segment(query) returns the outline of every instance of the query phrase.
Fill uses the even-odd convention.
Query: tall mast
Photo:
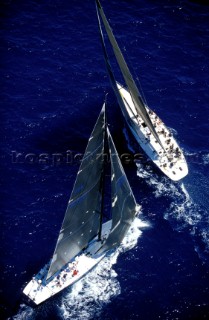
[[[104,213],[104,193],[105,177],[105,163],[102,170],[102,173],[100,183],[101,200],[100,217],[100,222],[99,227],[98,238],[99,242],[101,240],[102,226],[103,219]],[[105,130],[105,138],[106,136],[106,128]]]
[[[102,109],[90,137],[80,166],[70,198],[59,235],[46,280],[50,279],[58,271],[67,263],[86,247],[91,239],[98,235],[100,224],[101,193],[100,192],[101,178],[103,167],[104,143],[105,117],[104,112],[105,107],[104,104]]]
[[[108,21],[107,20],[99,0],[96,0],[97,15],[99,20],[99,14],[100,15],[108,37],[111,44],[117,61],[121,71],[126,84],[128,88],[137,112],[141,117],[150,130],[150,131],[163,149],[164,148],[151,120],[146,109],[146,107],[140,95],[137,87],[128,67],[114,35]],[[105,56],[107,68],[112,82],[112,71],[110,72],[111,67],[109,61],[107,60],[107,56],[106,51]],[[105,48],[103,36],[101,35],[103,50],[105,51]],[[100,21],[99,21],[100,33],[102,33]]]
[[[125,173],[121,162],[115,146],[108,128],[107,129],[107,138],[110,156],[111,168],[111,195],[112,201],[111,205],[112,219],[112,223],[111,230],[107,238],[98,251],[98,252],[102,253],[117,246],[121,243],[137,213],[137,204]]]
[[[105,182],[105,163],[104,152],[103,153],[103,164],[101,177],[100,184],[101,200],[100,217],[100,222],[98,236],[98,240],[101,241],[102,227],[104,212],[104,200]],[[107,142],[107,131],[106,114],[106,108],[104,108],[104,147],[103,151],[106,151],[105,150],[105,146]],[[105,98],[105,105],[106,103],[106,96]]]

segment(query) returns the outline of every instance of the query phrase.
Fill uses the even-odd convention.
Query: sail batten
[[[88,142],[77,176],[64,218],[50,267],[47,275],[47,279],[51,278],[53,275],[63,267],[81,251],[89,242],[92,238],[98,234],[100,223],[101,192],[100,187],[101,176],[103,168],[104,156],[104,145],[105,121],[105,104],[104,104]]]
[[[105,54],[105,59],[107,60],[106,64],[107,68],[111,81],[113,84],[113,88],[115,92],[116,92],[117,88],[115,88],[114,79],[112,81],[113,75],[104,42],[104,38],[102,32],[101,24],[100,22],[99,15],[100,14],[106,31],[111,44],[117,61],[123,76],[126,84],[128,88],[137,112],[141,117],[146,124],[150,131],[161,146],[164,150],[164,148],[148,114],[146,107],[141,97],[137,87],[120,49],[113,33],[108,21],[107,20],[103,10],[99,1],[100,0],[96,0],[97,10],[97,16],[98,16],[101,39],[103,50]],[[119,103],[121,103],[121,98],[119,98]],[[117,97],[118,99],[118,94],[116,93]]]

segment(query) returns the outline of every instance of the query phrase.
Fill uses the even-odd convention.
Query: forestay
[[[103,158],[104,148],[105,118],[105,104],[103,107],[95,126],[89,139],[87,147],[81,164],[78,173],[62,225],[50,267],[48,272],[47,279],[51,277],[80,252],[83,248],[87,246],[90,240],[98,234],[100,224],[101,194],[101,179],[104,157]]]

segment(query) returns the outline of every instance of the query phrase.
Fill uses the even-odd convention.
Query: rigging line
[[[102,230],[102,225],[104,213],[104,196],[105,178],[105,161],[103,161],[103,164],[100,181],[101,197],[101,204],[100,219],[100,223],[98,235],[98,239],[100,242],[101,238]],[[107,142],[107,135],[106,130],[107,125],[106,120],[106,112],[104,116],[105,122],[104,120],[105,124],[104,138],[103,143],[104,143],[103,148],[103,154],[104,156],[105,144],[106,140]],[[106,101],[107,94],[106,93],[105,100]]]

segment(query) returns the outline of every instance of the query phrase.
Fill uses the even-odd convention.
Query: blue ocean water
[[[142,206],[142,212],[131,233],[120,248],[85,279],[35,309],[28,306],[22,300],[22,290],[25,284],[51,257],[79,164],[79,154],[83,153],[91,131],[107,92],[108,122],[119,153],[140,151],[124,122],[108,80],[99,38],[94,1],[87,0],[55,1],[22,1],[2,0],[1,5],[1,130],[1,274],[1,319],[115,319],[205,319],[209,317],[209,219],[208,215],[209,139],[208,110],[209,92],[208,63],[209,47],[209,8],[207,1],[163,0],[102,1],[103,7],[131,68],[140,81],[149,106],[156,111],[171,130],[183,149],[188,162],[189,174],[183,181],[176,183],[170,181],[164,176],[144,157],[142,162],[123,164],[137,200]]]

